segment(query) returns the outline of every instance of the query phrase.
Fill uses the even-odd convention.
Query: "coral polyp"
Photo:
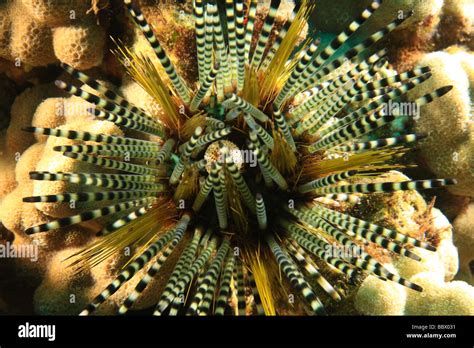
[[[94,166],[95,172],[30,172],[31,179],[42,181],[64,181],[78,190],[59,194],[25,197],[25,203],[79,205],[83,212],[29,228],[26,232],[31,234],[53,230],[96,219],[107,221],[98,240],[69,258],[70,264],[80,270],[93,267],[126,247],[133,249],[133,255],[116,279],[82,311],[82,315],[89,315],[143,269],[147,271],[117,311],[121,314],[128,312],[163,266],[174,262],[153,310],[154,315],[293,314],[327,314],[325,303],[341,301],[344,296],[344,284],[351,284],[367,274],[402,285],[413,291],[423,291],[422,287],[386,268],[373,250],[396,254],[419,261],[415,247],[436,251],[434,245],[422,235],[414,236],[353,216],[339,205],[372,194],[435,188],[455,184],[453,179],[385,181],[383,174],[390,170],[409,166],[400,159],[409,149],[409,145],[423,138],[425,134],[407,134],[382,137],[372,135],[405,115],[402,109],[386,107],[392,102],[398,102],[405,94],[431,77],[430,67],[420,67],[387,77],[383,75],[386,51],[375,45],[410,17],[410,13],[397,17],[356,45],[346,44],[379,7],[382,0],[372,1],[346,29],[325,46],[316,37],[299,45],[313,7],[310,1],[303,1],[295,7],[285,23],[275,32],[277,14],[285,2],[271,0],[257,32],[257,2],[194,0],[195,30],[199,79],[191,85],[181,77],[140,10],[129,0],[124,1],[131,19],[145,36],[152,50],[134,51],[118,41],[115,53],[126,71],[164,111],[157,117],[132,104],[112,88],[63,63],[62,67],[83,85],[57,80],[56,86],[91,103],[90,112],[97,119],[112,122],[124,130],[126,136],[100,134],[79,129],[30,127],[25,130],[36,134],[68,139],[65,144],[53,148],[70,159]],[[425,105],[449,92],[452,86],[443,86],[410,102],[414,105]],[[302,300],[298,307],[284,298],[293,293]],[[178,254],[176,261],[167,260]]]

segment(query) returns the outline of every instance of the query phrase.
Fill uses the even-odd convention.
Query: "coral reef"
[[[361,285],[355,297],[355,306],[359,313],[369,315],[474,315],[474,287],[463,281],[452,281],[458,270],[458,257],[457,248],[453,245],[452,236],[452,229],[448,221],[438,210],[433,210],[433,227],[438,233],[437,237],[439,240],[436,253],[434,253],[419,249],[415,251],[422,259],[421,263],[405,258],[394,258],[393,266],[400,275],[407,278],[423,287],[422,294],[407,290],[399,285],[384,281],[372,276],[367,277]],[[472,259],[472,235],[466,234],[470,241],[464,240],[464,249],[460,245],[461,273],[463,266],[463,253],[470,253]],[[455,239],[462,235],[466,222],[461,217],[459,223],[455,223],[456,235]]]
[[[359,314],[369,315],[452,315],[467,314],[471,310],[459,309],[461,302],[457,302],[452,310],[446,309],[446,305],[443,301],[459,296],[470,303],[474,300],[472,296],[474,288],[470,288],[468,284],[453,280],[458,271],[460,263],[462,269],[462,258],[461,253],[470,250],[467,244],[465,250],[458,250],[453,241],[458,235],[453,233],[453,228],[447,218],[437,209],[432,207],[426,203],[418,192],[398,192],[391,195],[382,195],[372,198],[366,202],[362,199],[359,207],[355,206],[359,214],[366,218],[370,216],[372,220],[385,226],[392,226],[402,230],[411,231],[410,235],[419,237],[419,233],[425,233],[429,239],[433,240],[437,248],[436,252],[429,251],[417,248],[414,252],[421,257],[421,261],[385,254],[394,270],[400,276],[415,282],[423,287],[423,293],[419,295],[413,291],[407,290],[399,285],[384,281],[374,276],[369,276],[363,281],[354,298],[354,306]],[[436,280],[436,285],[425,288],[426,281],[419,281],[426,274]],[[442,301],[440,305],[435,308],[428,309],[430,301]],[[395,177],[404,178],[400,173],[392,172],[392,181]],[[463,220],[459,220],[462,227]],[[424,303],[419,305],[420,300]]]
[[[420,284],[424,289],[423,294],[418,294],[411,292],[407,293],[407,299],[405,309],[405,315],[474,315],[474,287],[462,281],[454,281],[446,283],[441,279],[437,273],[424,272],[417,274],[410,279]]]
[[[461,279],[466,281],[472,285],[474,285],[474,216],[474,203],[471,203],[456,219],[453,224],[455,232],[454,241],[459,251],[460,274],[457,276]]]
[[[370,275],[364,281],[359,288],[355,296],[354,303],[355,307],[360,314],[369,315],[403,315],[404,313],[407,294],[405,290],[401,285],[379,279],[378,277]],[[392,271],[397,272],[392,267],[388,266]]]
[[[428,0],[424,1],[412,0],[394,0],[384,2],[377,13],[365,24],[362,32],[373,32],[383,27],[388,18],[392,18],[397,15],[403,16],[413,10],[413,15],[387,38],[387,45],[390,49],[389,55],[391,63],[401,72],[413,68],[422,55],[436,48],[443,49],[454,44],[469,44],[472,37],[472,8],[469,0]],[[371,0],[358,1],[344,0],[316,0],[317,9],[314,13],[313,19],[317,28],[325,32],[337,33],[345,28]]]
[[[474,55],[457,49],[449,49],[445,52],[436,52],[425,55],[417,64],[430,66],[433,70],[433,76],[428,83],[420,86],[409,93],[410,97],[419,96],[432,88],[436,88],[447,83],[454,86],[453,90],[443,102],[436,101],[432,104],[420,107],[420,116],[415,118],[415,124],[414,129],[418,132],[425,133],[430,136],[420,143],[420,150],[423,162],[437,175],[455,177],[458,181],[458,185],[449,189],[453,194],[474,197],[474,125],[471,114],[472,92],[474,85]]]
[[[36,0],[32,1],[26,0],[16,0],[0,5],[0,57],[14,62],[17,67],[24,65],[34,67],[44,66],[61,61],[80,69],[89,69],[102,63],[105,46],[105,27],[98,24],[94,14],[91,10],[93,4],[89,1],[77,0]]]
[[[317,0],[314,20],[319,30],[344,33],[320,51],[315,37],[300,51],[310,29],[307,22],[312,3],[304,0],[296,9],[291,1],[251,1],[247,3],[199,2],[177,6],[156,0],[124,1],[109,7],[119,25],[116,50],[103,65],[107,26],[98,20],[99,1],[15,0],[0,6],[0,57],[34,72],[26,79],[9,70],[6,75],[23,86],[0,101],[0,239],[18,245],[37,245],[40,251],[37,262],[21,259],[8,261],[8,286],[0,290],[0,306],[9,311],[54,315],[120,314],[154,308],[154,314],[298,314],[326,314],[326,307],[340,314],[387,315],[474,315],[473,260],[473,203],[465,207],[474,195],[474,143],[471,110],[474,64],[472,53],[456,45],[469,42],[469,22],[465,3],[447,0],[385,1],[379,9],[378,1]],[[417,134],[407,134],[406,123],[395,121],[396,115],[382,113],[376,97],[389,101],[402,98],[424,105],[412,124]],[[443,186],[449,186],[450,196],[444,200],[455,226],[435,207],[436,199],[423,197],[421,189],[433,189],[436,196]],[[434,174],[441,179],[415,180],[401,173],[416,155],[424,166],[416,178]],[[9,293],[22,282],[28,284],[21,294],[32,303],[14,309]],[[385,32],[357,46],[360,55],[353,55],[354,42],[385,26]],[[57,65],[48,79],[46,65],[59,63],[66,72],[59,76]],[[339,253],[347,246],[360,251],[362,258]],[[405,156],[424,132],[418,151]],[[288,295],[299,298],[294,305]]]

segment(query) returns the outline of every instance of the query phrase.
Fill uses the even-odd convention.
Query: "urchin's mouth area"
[[[109,121],[123,128],[161,139],[160,143],[139,137],[105,135],[86,131],[29,127],[29,132],[80,141],[79,145],[58,146],[53,149],[69,158],[127,174],[31,172],[31,179],[45,181],[63,181],[101,190],[24,198],[28,202],[84,202],[92,206],[107,201],[111,204],[28,229],[27,233],[43,232],[119,213],[121,217],[105,227],[100,241],[72,257],[85,268],[94,266],[121,248],[132,245],[137,251],[125,269],[81,314],[90,314],[148,263],[152,265],[119,310],[122,315],[131,307],[187,232],[194,229],[191,241],[187,243],[156,305],[154,314],[176,314],[182,309],[191,314],[223,314],[233,286],[239,297],[238,311],[245,314],[245,293],[244,278],[248,280],[259,315],[277,313],[273,295],[282,285],[275,282],[281,271],[288,282],[302,297],[310,313],[325,314],[324,307],[313,289],[315,284],[335,300],[341,300],[338,291],[316,270],[315,258],[348,281],[364,273],[395,282],[414,290],[421,291],[419,286],[389,271],[376,259],[363,250],[357,255],[339,255],[332,252],[332,244],[354,249],[368,242],[393,253],[419,260],[412,247],[435,249],[424,241],[355,217],[314,198],[323,198],[329,201],[346,200],[352,195],[432,188],[453,184],[451,179],[358,183],[359,178],[374,178],[379,171],[403,167],[394,163],[406,150],[399,148],[420,139],[421,135],[411,134],[368,141],[360,140],[366,135],[389,124],[399,115],[380,110],[387,101],[399,97],[432,76],[428,68],[419,68],[386,78],[376,75],[385,63],[386,49],[361,57],[363,52],[406,20],[399,17],[361,43],[337,56],[336,52],[379,6],[381,1],[374,0],[349,27],[326,47],[318,51],[319,41],[315,39],[291,60],[296,39],[311,8],[308,1],[296,8],[265,56],[266,48],[280,3],[272,0],[252,54],[251,49],[257,1],[252,1],[247,15],[242,1],[225,1],[229,33],[224,37],[216,2],[195,1],[196,37],[199,73],[198,88],[193,92],[182,80],[140,11],[124,0],[129,12],[157,55],[152,57],[118,46],[116,54],[129,74],[164,110],[159,121],[100,83],[66,65],[65,70],[96,92],[92,93],[65,82],[57,82],[58,87],[95,105],[91,112],[100,120]],[[422,105],[442,96],[451,89],[447,85],[414,101]],[[176,299],[193,285],[193,299],[184,305]],[[326,76],[343,66],[347,60],[352,64],[328,81]],[[345,112],[345,107],[355,102],[363,103],[355,111]],[[302,95],[302,101],[293,104],[289,102]]]

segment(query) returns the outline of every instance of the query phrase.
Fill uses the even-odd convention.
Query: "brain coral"
[[[96,2],[80,0],[15,0],[0,5],[0,57],[14,61],[16,65],[37,67],[44,66],[60,61],[67,63],[78,69],[88,69],[102,63],[105,43],[105,25],[97,23],[97,19],[92,12],[96,12],[97,8],[92,5]]]
[[[418,274],[411,278],[411,281],[415,281],[424,288],[423,293],[416,293],[412,291],[407,291],[407,300],[405,310],[405,315],[474,315],[474,287],[462,281],[455,281],[445,284],[438,274],[429,272],[424,272]]]
[[[427,139],[420,143],[421,154],[428,167],[437,175],[453,177],[458,180],[458,184],[448,189],[452,193],[463,196],[474,196],[474,124],[470,115],[472,98],[470,90],[474,87],[474,55],[463,52],[449,53],[453,50],[446,52],[436,52],[425,55],[417,64],[426,65],[432,68],[433,76],[429,81],[409,92],[410,98],[421,95],[427,91],[449,83],[455,87],[443,101],[436,101],[420,108],[420,117],[415,119],[415,131],[429,134]]]
[[[365,315],[402,315],[404,311],[406,296],[406,291],[401,285],[391,282],[382,280],[377,277],[370,275],[364,281],[360,287],[355,297],[355,308],[361,313]]]
[[[105,33],[101,27],[90,22],[84,22],[77,24],[58,27],[53,30],[53,44],[56,57],[61,61],[81,70],[86,70],[98,65],[102,62],[104,54],[105,38]]]
[[[9,14],[9,8],[6,2],[5,3],[0,4],[0,57],[10,59],[11,57],[9,45],[10,44],[11,28],[11,20]]]
[[[51,97],[65,95],[56,89],[54,85],[50,84],[46,84],[44,85],[40,85],[27,89],[23,93],[16,97],[11,109],[11,121],[6,133],[6,152],[13,156],[17,153],[20,154],[33,143],[35,139],[32,137],[25,137],[24,132],[20,129],[23,127],[30,126],[36,110],[39,105],[46,99]]]
[[[474,203],[471,203],[464,212],[459,215],[454,222],[455,236],[455,243],[459,249],[460,267],[460,276],[469,283],[474,284],[474,223]]]
[[[12,33],[10,42],[11,56],[22,64],[27,64],[33,66],[43,66],[53,63],[57,60],[53,51],[51,30],[47,25],[39,22],[30,16],[25,16],[23,7],[15,2],[11,9],[12,17]]]
[[[32,16],[37,21],[52,27],[53,26],[57,26],[66,25],[78,17],[83,17],[91,7],[90,1],[78,0],[18,0]]]

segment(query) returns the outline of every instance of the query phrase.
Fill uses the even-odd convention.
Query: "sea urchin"
[[[406,150],[405,145],[417,141],[423,135],[411,134],[368,141],[356,140],[404,115],[383,108],[390,101],[397,101],[404,93],[431,77],[429,68],[421,67],[383,79],[379,73],[386,63],[384,50],[375,51],[372,47],[411,15],[399,17],[355,46],[347,48],[343,45],[378,8],[383,0],[375,0],[340,34],[323,48],[316,37],[297,51],[297,42],[312,8],[309,1],[301,1],[276,35],[272,30],[281,0],[271,0],[260,32],[254,36],[257,1],[229,0],[219,4],[214,0],[194,0],[194,10],[199,80],[191,89],[179,75],[142,14],[129,0],[123,0],[129,13],[156,53],[156,57],[133,51],[118,43],[115,53],[129,74],[153,97],[163,110],[163,117],[156,119],[92,78],[66,65],[64,69],[94,92],[58,80],[58,87],[95,105],[90,111],[97,118],[115,123],[130,132],[130,136],[112,136],[67,129],[27,128],[28,132],[76,140],[78,145],[55,146],[55,150],[70,158],[107,169],[107,173],[71,173],[31,172],[31,178],[37,180],[64,181],[81,185],[81,192],[24,198],[25,202],[83,202],[90,208],[78,214],[31,228],[26,232],[37,233],[115,214],[119,217],[101,231],[100,240],[72,257],[75,266],[92,267],[126,246],[131,246],[136,254],[117,277],[81,314],[90,314],[144,267],[150,268],[119,309],[120,315],[127,312],[178,245],[182,245],[182,252],[161,295],[157,299],[154,314],[281,314],[295,312],[292,306],[281,302],[282,294],[291,289],[304,299],[300,307],[312,313],[326,314],[319,292],[325,292],[334,302],[341,299],[339,287],[328,282],[325,272],[337,273],[347,283],[365,272],[421,292],[421,287],[392,273],[360,246],[369,243],[415,260],[419,259],[412,246],[435,250],[429,243],[352,216],[332,207],[331,202],[351,199],[359,194],[424,189],[453,184],[455,180],[445,179],[376,183],[359,180],[376,177],[385,170],[397,167],[396,161]],[[412,102],[422,105],[444,95],[452,88],[445,86]],[[359,252],[336,253],[336,247]],[[143,140],[138,133],[152,135],[151,139]],[[235,297],[237,305],[229,305]]]

